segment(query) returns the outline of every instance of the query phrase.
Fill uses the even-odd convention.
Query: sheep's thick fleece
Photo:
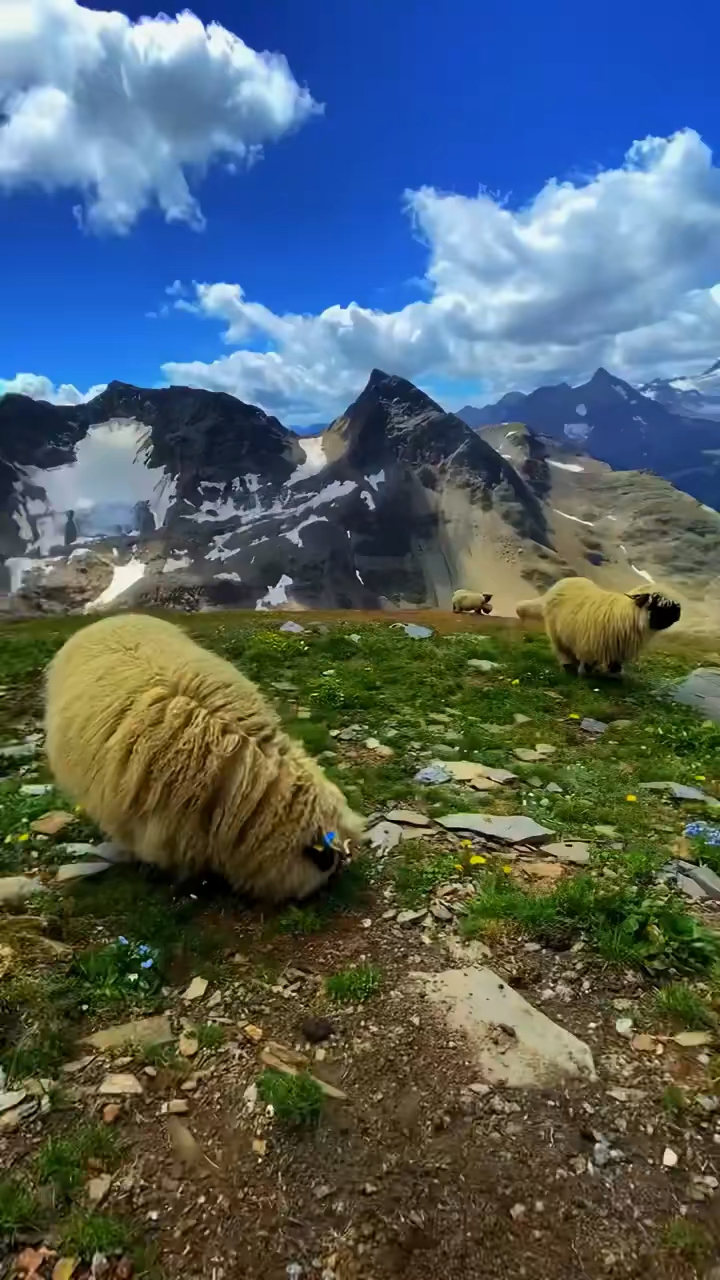
[[[184,876],[210,870],[222,874],[234,888],[274,901],[308,896],[331,876],[338,859],[314,858],[305,851],[332,830],[341,841],[358,835],[362,825],[341,794],[299,745],[285,734],[275,713],[256,686],[227,661],[199,646],[177,626],[150,616],[120,615],[99,621],[73,634],[49,666],[46,694],[47,755],[58,785],[84,807],[105,833],[140,859]]]

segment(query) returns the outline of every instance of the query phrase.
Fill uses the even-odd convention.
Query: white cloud
[[[602,363],[636,382],[708,365],[720,349],[720,170],[713,166],[711,152],[694,130],[683,130],[666,139],[650,138],[633,144],[620,168],[602,171],[578,183],[550,180],[526,206],[516,210],[482,190],[474,197],[442,193],[430,187],[405,194],[414,229],[429,246],[425,299],[390,313],[337,304],[316,315],[276,314],[246,297],[239,284],[197,284],[193,303],[179,297],[174,305],[225,324],[224,342],[238,349],[211,362],[170,362],[163,367],[169,381],[225,390],[294,422],[332,417],[359,390],[373,364],[429,385],[435,377],[476,382],[479,396],[532,387],[545,380],[581,380]]]
[[[233,159],[249,165],[261,155],[263,143],[275,141],[321,109],[295,80],[283,55],[256,51],[218,24],[205,25],[187,10],[172,20],[164,15],[132,22],[125,14],[85,8],[73,0],[2,0],[0,31],[0,102],[4,119],[0,127],[0,191],[38,186],[47,190],[68,189],[83,193],[85,205],[78,218],[91,229],[122,233],[129,231],[142,211],[156,202],[167,220],[203,227],[203,215],[188,183],[187,173],[199,176],[214,162]]]
[[[0,397],[7,393],[21,394],[36,400],[46,401],[59,405],[74,405],[86,402],[102,392],[107,384],[98,384],[93,386],[86,392],[81,392],[73,384],[62,384],[57,386],[45,376],[31,373],[19,373],[10,379],[0,378]]]

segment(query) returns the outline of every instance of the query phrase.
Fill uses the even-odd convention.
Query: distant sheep
[[[99,621],[72,635],[50,664],[47,681],[46,716],[47,754],[58,785],[83,806],[106,834],[141,860],[184,876],[211,871],[222,874],[233,888],[267,900],[304,899],[326,882],[338,866],[338,851],[323,839],[333,831],[339,843],[359,835],[363,823],[300,745],[284,734],[278,718],[255,685],[228,662],[200,647],[176,626],[152,617],[121,615]]]
[[[473,592],[461,589],[454,592],[452,599],[452,606],[453,612],[472,612],[489,615],[492,611],[492,594]]]
[[[679,620],[681,612],[680,605],[655,588],[639,587],[626,594],[605,590],[586,578],[577,577],[561,579],[541,598],[546,631],[559,662],[568,669],[591,672],[594,668],[601,668],[612,674],[619,674],[624,664],[635,659],[652,633],[666,629]]]
[[[519,602],[516,606],[516,613],[519,619],[523,621],[542,621],[544,616],[542,598],[535,598],[528,600]]]

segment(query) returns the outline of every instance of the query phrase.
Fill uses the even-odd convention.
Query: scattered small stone
[[[173,1115],[178,1114],[186,1114],[189,1110],[189,1104],[186,1099],[175,1098],[167,1102],[167,1114]]]
[[[87,1184],[86,1191],[88,1201],[92,1206],[97,1207],[104,1201],[108,1194],[112,1183],[112,1176],[109,1174],[102,1174],[90,1179]]]
[[[51,784],[22,784],[19,789],[20,794],[33,797],[39,797],[52,791],[54,786]]]
[[[262,1039],[264,1034],[262,1029],[254,1024],[248,1023],[241,1028],[245,1037],[255,1043],[259,1043]]]
[[[488,673],[500,667],[500,663],[485,659],[469,659],[467,663],[468,666],[483,673]]]
[[[412,924],[417,922],[425,917],[426,913],[424,909],[417,910],[407,909],[399,912],[396,918],[396,922],[402,926]]]
[[[675,1043],[683,1047],[702,1047],[710,1045],[714,1043],[715,1037],[712,1032],[695,1030],[697,1031],[688,1030],[677,1033],[672,1037]]]
[[[362,1193],[369,1196],[377,1193],[379,1189],[375,1183],[367,1181],[362,1188]]]
[[[430,820],[426,815],[407,809],[394,809],[386,815],[388,823],[389,822],[420,827],[426,827],[430,826]]]
[[[433,917],[437,920],[443,922],[447,922],[453,920],[453,915],[451,911],[441,903],[435,902],[431,904],[430,911]]]
[[[191,1166],[197,1164],[203,1157],[202,1149],[188,1128],[174,1116],[170,1116],[167,1121],[167,1128],[174,1151],[178,1159],[185,1164]]]
[[[267,1144],[266,1140],[255,1136],[252,1141],[252,1152],[262,1158],[266,1153]]]
[[[432,629],[425,626],[412,623],[408,623],[403,628],[406,634],[412,638],[421,639],[430,638],[434,634]]]
[[[587,733],[594,735],[602,735],[609,727],[607,723],[588,717],[584,717],[580,723],[580,728]]]
[[[283,624],[279,629],[280,632],[296,634],[304,633],[305,628],[297,622],[290,620]]]
[[[617,1033],[624,1038],[630,1038],[632,1032],[633,1022],[632,1018],[626,1017],[616,1019],[615,1028]]]
[[[545,787],[546,792],[553,794],[562,794],[562,788],[556,782],[552,781]]]
[[[58,834],[68,826],[75,821],[75,815],[66,811],[58,810],[53,810],[33,821],[30,825],[31,830],[37,834],[42,834],[52,836]]]
[[[208,984],[208,980],[199,976],[195,976],[182,996],[183,1001],[188,1002],[193,1002],[203,997],[207,990]]]
[[[655,1053],[658,1043],[655,1037],[647,1033],[640,1033],[632,1037],[631,1046],[635,1051],[642,1052],[646,1052]]]
[[[513,713],[513,720],[516,725],[520,725],[531,722],[531,717],[528,716],[522,713]]]
[[[515,1203],[510,1210],[510,1216],[515,1221],[519,1220],[525,1216],[526,1212],[526,1206],[521,1203]]]
[[[677,1166],[679,1158],[677,1153],[673,1149],[666,1147],[663,1153],[662,1162],[663,1166],[667,1168],[674,1168]]]
[[[178,1051],[181,1056],[187,1058],[193,1057],[197,1054],[199,1047],[199,1043],[196,1035],[189,1032],[183,1032],[180,1036],[178,1042]]]
[[[307,1017],[301,1024],[300,1030],[303,1037],[306,1041],[312,1044],[318,1044],[323,1042],[330,1038],[334,1033],[334,1025],[327,1019],[319,1017]]]
[[[327,1184],[323,1184],[313,1187],[313,1193],[317,1200],[322,1200],[327,1198],[333,1194],[333,1188]]]
[[[414,781],[426,785],[439,785],[451,781],[452,776],[444,766],[439,764],[432,764],[419,770],[414,776]]]
[[[103,1080],[98,1089],[98,1093],[102,1095],[142,1095],[144,1091],[141,1083],[133,1073],[109,1073]]]
[[[103,1122],[109,1125],[115,1123],[121,1114],[121,1105],[114,1103],[106,1105],[103,1109],[102,1114]]]
[[[607,1090],[609,1096],[622,1103],[638,1103],[645,1100],[647,1096],[646,1090],[635,1088],[631,1088],[616,1086]]]
[[[593,827],[596,833],[609,839],[615,839],[618,835],[616,828],[610,825],[604,824],[598,824]]]

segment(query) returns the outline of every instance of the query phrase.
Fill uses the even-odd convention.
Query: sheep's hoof
[[[618,662],[614,662],[609,664],[608,669],[608,673],[611,675],[617,676],[622,674],[622,664]]]
[[[578,665],[574,662],[566,662],[562,664],[564,670],[567,674],[574,675],[578,675]]]

